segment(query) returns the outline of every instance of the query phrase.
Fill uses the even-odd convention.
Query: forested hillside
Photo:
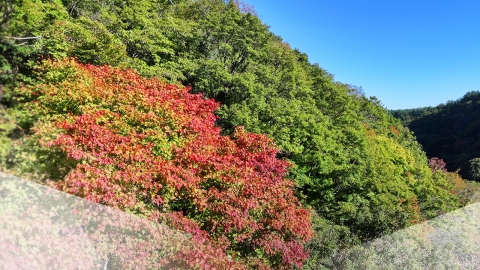
[[[452,171],[460,169],[459,173],[465,178],[480,181],[480,91],[470,91],[461,98],[455,101],[450,101],[435,107],[431,107],[403,110],[392,111],[393,115],[398,118],[413,131],[418,140],[429,157],[438,157],[445,160],[447,168]]]
[[[219,266],[234,262],[248,268],[300,268],[317,269],[328,264],[327,257],[337,250],[361,243],[455,209],[469,202],[465,182],[455,174],[429,167],[427,157],[413,135],[373,97],[366,97],[361,89],[335,81],[332,75],[270,31],[254,14],[252,7],[237,1],[207,0],[141,0],[129,1],[107,0],[48,0],[15,1],[3,0],[1,10],[3,16],[0,41],[1,59],[2,116],[0,150],[2,170],[49,185],[82,197],[169,224],[187,232],[220,249],[224,257],[217,256]]]

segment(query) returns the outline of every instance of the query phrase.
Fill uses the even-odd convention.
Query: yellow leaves
[[[339,204],[340,212],[344,214],[350,215],[354,215],[357,211],[357,208],[355,204],[351,202],[340,202]]]
[[[378,162],[387,166],[391,166],[397,169],[401,168],[405,171],[407,171],[413,167],[415,162],[413,155],[409,151],[399,144],[392,139],[384,136],[379,135],[379,136],[370,137],[368,149],[372,152],[369,153],[372,157],[377,159],[377,163]]]

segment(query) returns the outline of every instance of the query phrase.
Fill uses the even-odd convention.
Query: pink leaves
[[[446,165],[446,163],[442,160],[444,159],[440,159],[437,157],[433,157],[428,160],[429,164],[429,166],[434,172],[437,171],[447,172]]]

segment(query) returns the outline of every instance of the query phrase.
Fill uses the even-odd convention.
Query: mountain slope
[[[450,172],[460,169],[459,173],[465,178],[475,180],[480,180],[474,174],[471,164],[473,159],[480,158],[480,91],[471,91],[458,100],[448,102],[439,106],[406,110],[398,110],[390,112],[398,118],[413,131],[425,151],[429,157],[438,157],[444,159]]]

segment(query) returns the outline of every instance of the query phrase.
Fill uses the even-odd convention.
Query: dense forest
[[[480,91],[472,91],[467,93],[461,98],[455,101],[450,101],[445,104],[441,104],[435,107],[429,107],[413,109],[390,111],[394,116],[401,120],[403,124],[413,131],[416,137],[429,157],[437,157],[443,159],[446,164],[446,168],[451,171],[459,170],[459,174],[464,178],[473,180],[480,181]]]
[[[0,145],[1,167],[3,171],[172,226],[190,234],[201,243],[218,248],[221,252],[203,262],[222,268],[226,265],[256,269],[331,268],[330,255],[341,249],[350,247],[448,212],[470,203],[469,195],[477,188],[455,174],[433,166],[410,130],[384,108],[376,97],[366,97],[362,89],[336,81],[333,76],[317,64],[310,63],[307,55],[291,47],[257,18],[253,8],[239,1],[207,0],[3,0],[1,4],[0,79],[2,98]],[[205,268],[204,264],[187,257],[185,264],[193,268]],[[477,131],[465,128],[465,133]]]

